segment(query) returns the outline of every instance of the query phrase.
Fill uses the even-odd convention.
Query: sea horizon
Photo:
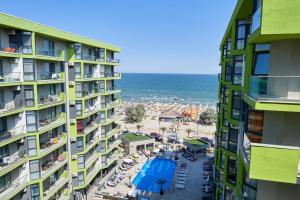
[[[189,104],[206,105],[215,105],[217,101],[217,95],[218,81],[217,74],[182,74],[150,73],[122,73],[122,79],[118,81],[117,86],[122,90],[121,97],[123,101],[130,102],[148,102],[171,103]]]

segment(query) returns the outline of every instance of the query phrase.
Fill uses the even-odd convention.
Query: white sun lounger
[[[178,180],[185,181],[186,179],[186,177],[178,177]]]
[[[185,181],[179,180],[178,181],[177,179],[176,184],[185,184]]]
[[[179,189],[183,189],[185,186],[181,184],[175,184],[175,188]]]
[[[187,172],[183,171],[177,171],[178,174],[185,174]]]
[[[186,177],[186,174],[178,174],[178,177]]]

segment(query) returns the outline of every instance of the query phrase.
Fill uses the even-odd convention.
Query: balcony
[[[107,87],[106,90],[105,94],[108,95],[121,92],[121,90],[120,90],[116,87]]]
[[[13,154],[9,156],[5,157],[3,157],[0,163],[0,176],[9,172],[17,168],[27,162],[27,153],[26,155],[25,151],[18,151]]]
[[[99,172],[101,169],[101,163],[99,160],[95,165],[93,169],[88,173],[86,179],[87,177],[86,185],[88,185],[94,178]]]
[[[120,99],[115,99],[115,100],[104,103],[102,103],[102,106],[106,108],[106,109],[110,109],[120,105],[121,101]]]
[[[87,140],[86,147],[86,151],[85,152],[89,151],[89,150],[95,146],[95,145],[99,143],[100,139],[100,135],[96,132],[96,133],[93,137],[93,138],[88,141]]]
[[[69,180],[68,177],[68,171],[64,171],[64,172],[58,180],[49,188],[45,191],[44,190],[43,196],[43,200],[47,200],[49,199],[58,191],[65,185],[67,184]]]
[[[261,25],[261,14],[262,10],[260,6],[256,11],[252,17],[251,32],[251,34],[255,32]]]
[[[56,105],[65,101],[65,94],[63,93],[59,93],[55,95],[49,95],[42,97],[41,98],[40,96],[39,107],[42,108],[48,107]]]
[[[257,101],[266,102],[289,103],[300,103],[300,76],[251,76],[250,83],[250,96],[257,100]]]
[[[116,134],[121,131],[120,126],[119,124],[118,126],[117,126],[109,131],[105,133],[102,133],[102,139],[106,139]]]
[[[15,127],[12,129],[0,134],[0,146],[3,146],[19,139],[20,139],[24,137],[26,132],[25,129],[25,125],[21,125],[23,126],[19,126]]]
[[[63,50],[47,49],[41,48],[37,48],[36,51],[36,55],[41,56],[45,56],[49,57],[58,58],[64,59],[64,52]]]
[[[48,154],[57,149],[66,144],[67,138],[67,137],[66,133],[63,134],[58,137],[52,138],[51,138],[46,142],[40,145],[40,153],[41,157],[42,157]]]
[[[0,199],[2,200],[6,200],[10,199],[20,192],[21,191],[25,189],[29,183],[29,177],[30,176],[26,175],[24,176],[23,176],[14,180],[4,191],[0,193]]]
[[[21,73],[19,72],[12,72],[8,73],[4,73],[0,75],[0,85],[5,84],[17,83],[22,81],[21,78]]]
[[[87,159],[85,162],[85,167],[88,168],[97,160],[98,160],[99,156],[100,156],[99,153],[95,152],[93,152],[93,154],[88,158]]]
[[[81,58],[82,60],[95,61],[96,59],[94,55],[82,54]]]
[[[56,160],[50,161],[42,165],[41,175],[42,175],[43,180],[44,180],[52,174],[63,166],[68,162],[67,156],[67,152],[65,152],[58,156]]]
[[[121,145],[121,141],[122,140],[118,139],[113,140],[115,141],[109,142],[108,143],[107,151],[109,151],[113,149],[119,145],[120,143]]]
[[[107,63],[118,64],[120,63],[120,59],[108,58],[106,60]]]
[[[106,78],[115,79],[120,79],[121,77],[121,73],[117,72],[113,72],[115,73],[105,73],[104,77]]]
[[[250,160],[249,157],[245,158],[249,160],[249,178],[261,180],[280,182],[296,184],[298,180],[299,184],[300,170],[299,172],[300,166],[300,148],[298,147],[287,146],[277,145],[271,145],[265,144],[251,143],[249,148],[250,150]]]
[[[66,114],[64,113],[60,113],[56,118],[52,119],[47,119],[39,120],[39,126],[38,131],[45,131],[62,125],[66,123]]]
[[[21,101],[17,101],[3,102],[0,103],[0,117],[7,116],[5,115],[10,115],[16,113],[21,112],[24,107],[22,100]]]
[[[38,81],[39,84],[49,84],[49,80],[52,84],[52,82],[64,82],[64,72],[43,72],[39,74]]]

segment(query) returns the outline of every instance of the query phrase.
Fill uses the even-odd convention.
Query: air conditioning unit
[[[69,103],[71,105],[75,105],[75,101],[74,100],[70,100]]]
[[[76,119],[70,119],[70,123],[73,124],[75,124],[76,123]]]
[[[70,137],[71,142],[76,142],[76,138],[71,137],[71,139]]]
[[[74,160],[77,159],[77,155],[73,155],[70,157]]]
[[[74,66],[74,62],[68,62],[69,67],[70,66]]]
[[[17,32],[13,29],[6,29],[7,36],[8,35],[15,35],[16,33]]]
[[[72,178],[76,178],[77,177],[77,173],[72,173]]]
[[[74,86],[75,85],[75,81],[69,81],[69,85]]]

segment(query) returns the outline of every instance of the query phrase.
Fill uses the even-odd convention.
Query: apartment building
[[[300,24],[299,20],[300,10],[300,1],[294,0],[238,0],[220,46],[221,50],[221,72],[219,76],[219,88],[218,119],[216,135],[217,143],[215,158],[215,199],[276,200],[292,200],[300,199],[300,79]]]
[[[115,110],[120,104],[119,89],[115,86],[115,81],[121,78],[121,74],[116,71],[119,65],[118,55],[120,51],[118,47],[98,41],[93,40],[9,15],[0,13],[0,196],[0,200],[13,199],[43,199],[47,200],[60,199],[70,199],[73,195],[84,197],[91,184],[100,179],[103,171],[115,164],[120,155],[118,150],[120,129],[116,121],[118,117]]]

